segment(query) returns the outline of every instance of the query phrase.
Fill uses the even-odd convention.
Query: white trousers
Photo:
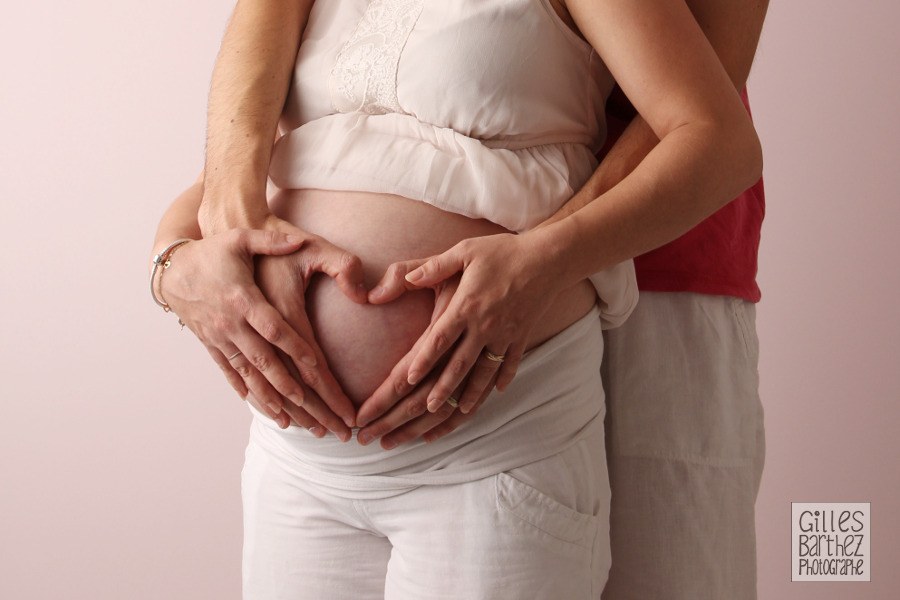
[[[609,489],[605,463],[602,425],[598,420],[593,433],[559,454],[508,472],[462,484],[417,486],[388,492],[374,489],[368,498],[357,489],[353,496],[301,479],[287,462],[293,459],[251,432],[242,481],[244,509],[244,600],[309,599],[469,600],[510,598],[521,599],[574,600],[599,598],[609,566],[608,533]]]
[[[607,332],[603,376],[607,397],[607,454],[612,493],[611,514],[612,565],[603,600],[752,600],[756,598],[756,558],[754,510],[765,454],[762,407],[758,395],[758,344],[755,328],[755,305],[740,299],[687,293],[642,293],[636,309],[624,326]]]

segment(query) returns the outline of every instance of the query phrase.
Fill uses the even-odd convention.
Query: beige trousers
[[[607,397],[607,456],[612,494],[611,511],[612,565],[603,600],[752,600],[756,598],[756,556],[754,510],[764,459],[763,411],[758,394],[758,345],[755,329],[755,305],[736,298],[685,293],[642,293],[636,310],[622,327],[606,332],[606,354],[602,371]]]

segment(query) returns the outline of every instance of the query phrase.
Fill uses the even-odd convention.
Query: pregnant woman
[[[464,0],[436,3],[411,0],[300,3],[285,34],[285,18],[268,20],[294,66],[281,89],[283,134],[263,163],[278,190],[266,207],[245,207],[248,229],[218,232],[237,222],[208,201],[224,174],[207,166],[205,179],[175,201],[159,227],[153,293],[201,338],[237,389],[253,391],[257,407],[243,476],[245,598],[598,598],[608,569],[608,488],[603,450],[603,397],[597,368],[602,356],[601,318],[613,324],[628,314],[635,300],[631,266],[602,264],[587,251],[596,237],[610,234],[603,224],[575,215],[534,231],[584,184],[596,166],[594,153],[604,137],[603,105],[615,77],[662,141],[634,174],[597,201],[621,204],[629,196],[659,197],[695,193],[732,197],[758,177],[758,142],[734,89],[684,6],[665,0],[644,3],[532,0]],[[515,379],[452,434],[429,444],[419,440],[385,452],[379,445],[345,444],[360,408],[417,341],[446,297],[443,290],[411,292],[387,304],[367,304],[365,294],[392,263],[435,255],[473,240],[503,248],[497,263],[513,271],[525,263],[546,273],[548,295],[543,319],[530,333]],[[260,334],[291,356],[306,387],[301,388],[273,355],[256,351],[253,340]],[[428,396],[429,409],[453,412],[458,398]],[[483,349],[481,365],[500,364],[506,349]],[[252,283],[253,276],[286,323],[279,322]],[[433,384],[426,374],[411,373],[410,386]],[[677,39],[685,56],[672,56],[666,43]],[[304,406],[288,410],[279,395]]]

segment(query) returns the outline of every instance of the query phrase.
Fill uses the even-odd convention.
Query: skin
[[[729,182],[707,180],[699,187],[673,173],[650,170],[661,159],[659,139],[666,131],[648,115],[636,116],[585,186],[551,218],[520,238],[533,240],[516,250],[512,239],[472,240],[428,261],[411,261],[391,266],[369,302],[388,301],[407,290],[436,285],[445,277],[462,275],[457,295],[395,372],[360,411],[358,421],[363,425],[374,419],[367,428],[393,446],[423,435],[430,440],[446,435],[461,424],[477,408],[494,381],[501,391],[512,380],[523,350],[522,341],[553,300],[553,290],[565,289],[566,272],[547,273],[562,265],[574,269],[586,259],[603,268],[653,249],[681,236],[755,181],[733,181],[734,195],[721,191]],[[690,0],[687,6],[736,89],[745,86],[769,2],[755,0]],[[402,391],[413,397],[423,393],[402,381],[404,375],[415,382],[418,373],[431,371],[435,361],[450,354],[449,364],[474,365],[458,410],[446,422],[424,416],[413,426],[395,417],[404,411],[380,417],[383,410],[405,402]],[[446,369],[427,393],[436,402],[462,383],[459,370]],[[603,56],[630,97],[628,73],[638,73],[626,60],[620,68]],[[543,245],[561,254],[549,265],[528,254],[528,249]],[[598,17],[584,1],[567,3],[576,21]],[[483,349],[507,356],[503,365],[484,360]],[[645,28],[665,27],[659,22],[644,24]],[[568,240],[566,247],[554,245],[553,240]],[[461,336],[469,343],[452,345]],[[676,36],[671,47],[683,47]],[[727,180],[733,173],[720,171]]]
[[[423,395],[431,409],[441,405],[469,377],[463,407],[470,415],[495,382],[502,390],[511,380],[525,346],[524,340],[559,291],[569,288],[592,273],[675,239],[754,182],[762,168],[758,140],[732,86],[746,78],[759,30],[753,27],[739,43],[727,33],[733,22],[722,15],[748,15],[744,0],[728,3],[690,2],[702,29],[685,6],[675,0],[651,0],[638,6],[625,0],[571,0],[565,7],[582,35],[593,44],[644,119],[631,126],[610,157],[560,215],[527,234],[490,236],[462,242],[429,262],[394,264],[367,300],[385,303],[408,289],[438,286],[450,276],[461,274],[456,289],[443,287],[435,320],[409,354],[360,410],[357,419],[370,439],[395,431],[381,441],[386,448],[426,432],[426,440],[448,433],[467,417],[462,411],[425,413]],[[221,166],[230,160],[217,158],[211,143],[200,223],[205,234],[240,223],[254,229],[290,230],[260,208],[261,189],[227,197],[217,191],[227,188],[209,174],[231,172]],[[241,70],[217,66],[211,97],[210,131],[217,127],[240,132],[224,143],[232,160],[241,155],[242,132],[234,123],[249,114],[243,125],[257,132],[277,120],[286,90],[281,77],[255,79],[258,90],[244,97],[265,97],[273,89],[274,102],[258,102],[259,111],[233,111],[234,121],[212,116],[215,94],[232,89],[223,83],[223,74],[233,76]],[[242,38],[231,33],[250,21],[238,18],[237,9],[218,62],[233,60],[234,53],[225,51]],[[228,189],[257,189],[258,168]],[[284,286],[268,291],[268,299],[292,295],[296,289]],[[502,367],[484,356],[483,349],[508,356]],[[227,322],[244,318],[223,310],[212,319]],[[746,70],[729,68],[730,57],[746,58]],[[221,354],[234,347],[227,336],[214,344]],[[279,56],[296,54],[293,33]],[[343,274],[349,295],[353,295],[353,268]],[[397,408],[412,403],[423,408],[420,414]],[[761,25],[765,3],[753,3]],[[253,55],[264,65],[272,56],[262,51]],[[443,359],[447,366],[438,376],[431,368]],[[717,51],[729,70],[727,75],[716,57]],[[161,230],[160,243],[174,239]],[[674,47],[684,50],[675,55],[662,49]],[[718,47],[714,50],[704,38],[704,32]],[[241,386],[226,372],[236,389]]]

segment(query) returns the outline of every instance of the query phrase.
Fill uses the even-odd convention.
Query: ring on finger
[[[451,395],[446,399],[446,403],[450,405],[451,407],[456,408],[458,407],[459,403],[457,398],[452,395]]]
[[[230,361],[235,358],[241,355],[243,353],[239,350],[227,358],[228,361]]]
[[[486,348],[485,347],[483,353],[486,358],[490,360],[498,363],[502,363],[505,359],[505,355],[500,354],[500,355],[493,353]]]

